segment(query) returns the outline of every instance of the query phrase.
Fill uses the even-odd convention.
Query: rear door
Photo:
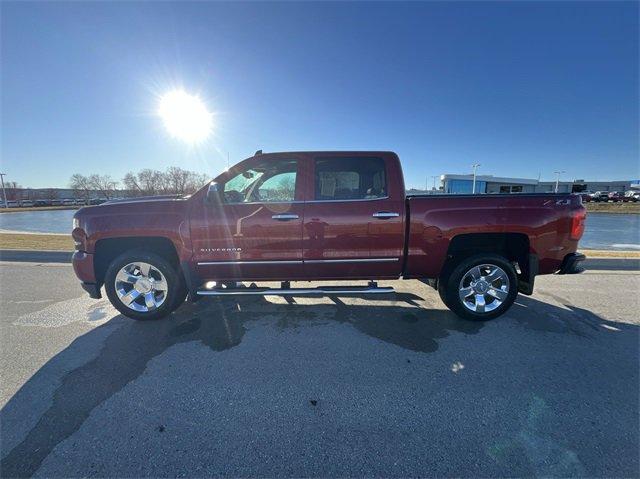
[[[191,232],[197,270],[202,278],[218,280],[240,279],[245,280],[294,279],[303,276],[302,251],[302,226],[304,205],[301,192],[303,159],[295,155],[283,157],[264,155],[241,163],[227,174],[218,179],[218,185],[223,194],[221,203],[211,205],[204,203],[197,206],[191,217]]]
[[[311,160],[310,191],[305,206],[303,237],[303,255],[307,276],[326,279],[358,279],[378,277],[398,277],[401,271],[401,261],[404,237],[404,197],[397,186],[403,184],[402,180],[390,181],[390,174],[396,174],[397,157],[389,158],[382,154],[345,153],[328,155],[318,154]]]

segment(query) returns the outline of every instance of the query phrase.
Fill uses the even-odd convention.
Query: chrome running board
[[[357,294],[387,294],[396,292],[392,287],[380,287],[374,286],[352,287],[348,286],[338,287],[330,287],[304,288],[260,288],[256,287],[238,288],[225,288],[199,289],[196,295],[207,296],[225,296],[248,295],[275,296],[286,296],[309,295],[319,296]]]

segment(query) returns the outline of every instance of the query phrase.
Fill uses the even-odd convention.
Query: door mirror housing
[[[215,183],[216,182],[211,182],[208,188],[206,198],[206,202],[209,204],[222,204],[222,190],[219,184]]]

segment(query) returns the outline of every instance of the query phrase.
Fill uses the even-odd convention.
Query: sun
[[[201,143],[209,137],[213,128],[213,117],[202,100],[195,95],[191,95],[182,90],[172,90],[161,96],[159,102],[158,113],[171,136],[190,144],[194,144]]]

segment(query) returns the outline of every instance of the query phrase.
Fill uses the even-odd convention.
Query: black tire
[[[505,313],[512,305],[518,295],[518,283],[516,271],[511,263],[505,257],[494,254],[484,253],[475,255],[462,259],[450,269],[451,272],[439,281],[438,291],[446,306],[461,318],[470,320],[481,321],[493,319]],[[466,306],[460,298],[459,293],[461,280],[473,267],[482,265],[488,265],[497,266],[505,272],[509,281],[508,289],[506,298],[494,309],[483,312],[473,311]],[[494,304],[495,299],[489,297],[487,305]]]
[[[439,280],[437,290],[441,300],[447,307],[447,308],[451,309],[450,305],[449,307],[447,296],[446,293],[446,289],[444,285],[446,284],[446,280]]]
[[[112,305],[122,314],[132,319],[139,320],[156,320],[167,316],[183,302],[186,295],[186,287],[181,276],[168,261],[156,254],[138,250],[130,250],[117,257],[109,266],[105,275],[105,290]],[[116,291],[115,281],[118,274],[123,267],[135,262],[145,262],[161,272],[167,282],[167,287],[164,300],[160,305],[149,311],[137,311],[124,304]]]
[[[437,291],[439,295],[441,300],[447,308],[451,309],[450,305],[448,304],[448,300],[446,292],[446,288],[449,277],[451,273],[451,269],[448,264],[444,266],[441,276],[438,278],[437,287]]]
[[[186,299],[188,294],[188,289],[185,281],[182,274],[178,274],[179,280],[179,285],[176,294],[172,309],[173,312],[182,305]]]

